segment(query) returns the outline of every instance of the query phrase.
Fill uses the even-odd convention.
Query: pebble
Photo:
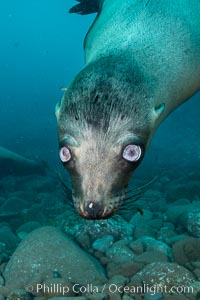
[[[38,222],[34,221],[31,221],[27,222],[18,227],[16,231],[18,233],[22,232],[29,233],[35,229],[41,227],[41,224]]]
[[[114,241],[114,237],[111,235],[105,235],[105,236],[93,242],[92,247],[95,250],[99,250],[97,251],[103,252],[107,251],[112,245]]]
[[[13,196],[9,198],[1,205],[0,209],[1,213],[2,214],[19,213],[23,210],[31,205],[31,203],[29,203],[22,198],[16,197],[17,196]]]
[[[106,255],[110,260],[111,261],[115,263],[122,263],[122,264],[126,262],[132,262],[135,256],[135,255],[131,249],[128,246],[119,244],[120,243],[115,243],[106,251]]]
[[[142,221],[143,224],[144,222],[152,220],[153,213],[150,211],[145,209],[141,211],[143,211],[143,212],[142,216],[140,212],[138,212],[131,218],[130,223],[136,225],[136,227],[139,223],[140,225]]]
[[[189,262],[191,262],[200,261],[200,240],[197,238],[190,237],[186,237],[186,238],[181,239],[173,244],[172,249],[172,251],[174,259],[178,264],[183,265]]]
[[[31,298],[30,294],[25,291],[26,290],[21,289],[17,289],[9,293],[8,297],[7,295],[7,300],[18,300],[16,299],[25,300],[31,300]]]
[[[195,237],[200,238],[200,209],[195,209],[197,210],[194,210],[188,213],[187,220],[187,229],[191,235]]]
[[[153,238],[144,236],[146,237],[141,237],[141,238],[136,241],[138,241],[142,243],[145,250],[146,251],[158,251],[166,255],[167,257],[172,258],[172,252],[170,247],[165,243],[161,241],[159,241]]]
[[[19,242],[19,239],[8,226],[5,225],[0,228],[0,239],[1,243],[5,244],[6,245],[6,249],[10,250],[14,250]]]
[[[4,284],[4,279],[0,274],[0,286],[3,286]]]
[[[152,228],[147,224],[140,224],[142,225],[137,225],[134,232],[134,238],[137,239],[144,236],[155,237],[156,237],[156,230]]]
[[[189,271],[185,268],[176,264],[177,263],[161,262],[155,262],[145,266],[144,268],[131,278],[131,282],[127,285],[141,286],[141,282],[145,282],[145,284],[149,284],[151,286],[155,284],[156,284],[168,287],[166,288],[170,288],[173,286],[188,286],[195,281],[194,275]]]
[[[142,254],[137,256],[134,260],[136,262],[146,264],[144,265],[154,262],[165,262],[169,261],[168,257],[163,253],[158,251],[147,251],[143,253]]]

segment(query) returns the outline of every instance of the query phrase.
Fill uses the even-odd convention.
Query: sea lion
[[[24,157],[5,148],[1,147],[0,148],[0,178],[6,176],[10,175],[17,176],[21,176],[33,174],[44,175],[46,174],[47,164],[44,162],[37,161],[30,159]]]
[[[130,176],[141,162],[157,127],[174,109],[188,99],[200,89],[200,0],[194,0],[144,0],[110,0],[98,1],[80,0],[78,6],[73,7],[70,11],[83,14],[98,11],[97,17],[88,32],[85,39],[85,66],[75,78],[70,85],[56,109],[61,161],[72,176],[72,191],[75,208],[82,217],[89,219],[103,219],[112,216],[126,198],[125,194]]]

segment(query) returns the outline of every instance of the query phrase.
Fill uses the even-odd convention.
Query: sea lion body
[[[26,158],[20,155],[5,148],[1,147],[0,148],[0,178],[2,177],[11,175],[16,176],[23,176],[32,174],[45,175],[47,166],[45,162],[36,161],[31,159]]]
[[[110,217],[126,199],[125,193],[129,178],[134,170],[140,163],[156,129],[162,120],[178,106],[189,98],[200,89],[200,0],[189,1],[173,0],[149,1],[123,0],[105,0],[99,2],[99,12],[85,39],[85,56],[86,64],[84,68],[75,78],[69,87],[56,111],[58,122],[59,139],[61,148],[66,147],[70,152],[70,160],[65,164],[72,176],[74,204],[79,213],[85,218],[94,219]],[[138,145],[142,156],[135,162],[125,159],[127,145]]]
[[[193,1],[185,0],[168,0],[156,1],[152,0],[148,1],[126,0],[127,1],[117,0],[113,1],[105,0],[102,5],[101,10],[85,39],[85,55],[86,65],[96,61],[100,58],[110,55],[117,55],[128,62],[129,69],[136,64],[144,75],[145,78],[149,78],[149,83],[157,86],[152,105],[152,109],[162,101],[166,106],[163,116],[164,117],[189,98],[200,88],[200,2],[197,0]]]

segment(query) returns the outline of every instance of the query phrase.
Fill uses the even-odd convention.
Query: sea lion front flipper
[[[100,3],[103,1],[101,0],[76,0],[80,3],[72,7],[69,11],[69,13],[75,13],[83,15],[95,13],[99,12],[100,8]]]

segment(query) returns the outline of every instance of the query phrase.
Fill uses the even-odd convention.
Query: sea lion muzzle
[[[128,141],[135,139],[135,136],[129,135],[125,138],[119,139],[117,144],[111,144],[110,137],[102,133],[93,131],[95,129],[90,129],[84,131],[84,136],[79,142],[73,138],[68,136],[61,143],[61,147],[59,153],[60,158],[65,167],[69,172],[72,179],[73,194],[72,196],[75,208],[82,217],[88,219],[105,219],[110,217],[119,209],[121,204],[123,201],[130,176],[132,172],[137,166],[141,162],[144,152],[143,146],[138,144],[129,144]]]

